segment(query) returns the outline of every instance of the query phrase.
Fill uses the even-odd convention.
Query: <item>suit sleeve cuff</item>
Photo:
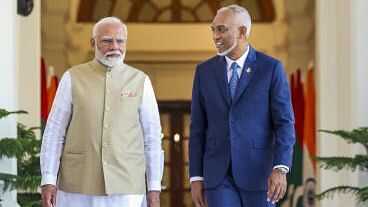
[[[190,178],[190,183],[196,181],[202,181],[205,179],[203,177],[199,176],[195,176]]]

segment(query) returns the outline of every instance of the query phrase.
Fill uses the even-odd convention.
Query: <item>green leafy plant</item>
[[[41,140],[36,138],[35,131],[41,128],[37,127],[26,127],[25,125],[18,123],[17,126],[17,137],[15,138],[6,137],[0,139],[0,158],[6,157],[9,158],[15,157],[17,160],[17,175],[15,175],[4,173],[0,173],[0,178],[4,183],[3,191],[18,189],[18,193],[19,201],[22,205],[21,197],[26,197],[30,201],[22,204],[24,206],[39,206],[39,199],[32,199],[26,194],[35,194],[37,195],[32,197],[38,197],[38,188],[41,180],[39,162],[39,156],[41,144]],[[8,111],[4,109],[0,109],[0,119],[8,116],[12,114],[26,114],[26,111]]]
[[[323,169],[328,169],[336,171],[339,171],[343,169],[346,169],[354,171],[358,169],[362,171],[368,172],[368,127],[360,127],[351,131],[337,130],[333,131],[327,130],[319,130],[323,132],[336,135],[346,141],[350,144],[360,144],[365,148],[366,152],[365,154],[358,154],[353,157],[337,157],[339,156],[331,157],[316,157],[316,159],[320,164]],[[362,202],[368,201],[368,186],[360,187],[344,185],[345,186],[338,186],[330,188],[317,195],[317,198],[322,199],[333,196],[333,194],[338,193],[350,193],[356,196],[357,201]]]

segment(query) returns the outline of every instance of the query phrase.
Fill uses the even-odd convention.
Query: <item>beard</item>
[[[97,47],[95,49],[95,57],[97,61],[106,66],[111,68],[114,67],[123,65],[125,57],[125,53],[126,52],[122,53],[119,51],[109,51],[104,54],[103,54],[99,51]]]
[[[221,56],[225,56],[229,54],[233,49],[234,51],[234,49],[237,45],[237,41],[235,40],[237,40],[235,36],[234,37],[234,42],[232,46],[226,50],[222,52],[219,52],[218,50],[217,55]]]

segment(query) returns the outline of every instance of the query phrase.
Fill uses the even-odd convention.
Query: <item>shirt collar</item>
[[[247,48],[246,50],[241,57],[236,60],[235,61],[226,56],[225,57],[227,64],[227,71],[229,71],[231,66],[233,62],[236,62],[239,67],[242,68],[244,67],[245,61],[248,55],[249,51],[249,45],[248,43]]]

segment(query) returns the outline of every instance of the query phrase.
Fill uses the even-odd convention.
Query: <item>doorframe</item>
[[[166,113],[170,114],[169,119],[171,131],[170,138],[170,178],[169,176],[170,184],[170,206],[177,206],[179,202],[184,202],[184,193],[187,189],[184,189],[184,171],[185,167],[183,151],[183,141],[175,142],[173,136],[177,133],[184,135],[184,114],[190,114],[191,101],[180,100],[178,101],[158,101],[158,105],[160,113]]]

